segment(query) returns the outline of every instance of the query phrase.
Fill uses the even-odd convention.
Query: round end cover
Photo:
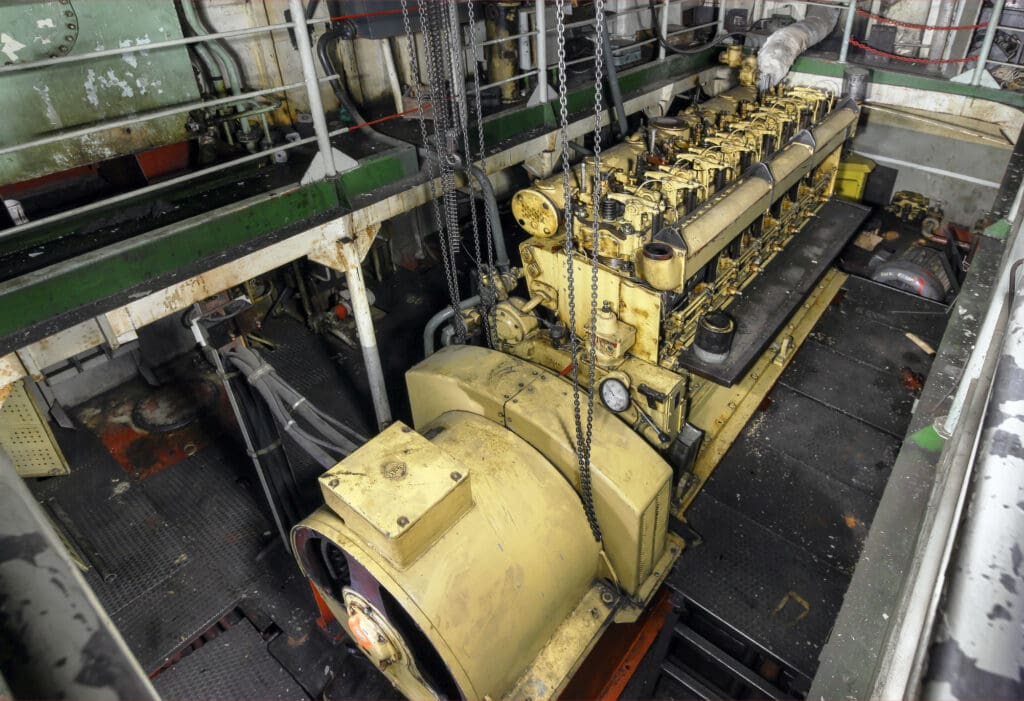
[[[548,196],[535,189],[531,188],[520,191],[512,199],[512,212],[518,224],[529,234],[540,237],[550,237],[556,235],[560,222],[559,210]]]

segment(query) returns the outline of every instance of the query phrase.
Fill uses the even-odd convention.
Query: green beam
[[[356,198],[372,193],[416,172],[417,164],[414,148],[410,147],[402,153],[388,152],[375,157],[361,160],[359,166],[338,176],[337,184],[340,201],[343,206],[350,208],[354,207]]]
[[[951,81],[947,79],[930,77],[867,66],[863,66],[871,71],[870,82],[878,84],[911,88],[940,93],[966,96],[1021,108],[1024,108],[1024,94],[1012,91],[972,85]],[[794,64],[792,70],[799,72],[838,78],[842,77],[846,65],[834,61],[817,58],[800,57]]]
[[[235,210],[215,212],[130,239],[63,264],[58,264],[40,273],[13,280],[0,286],[0,338],[5,338],[25,328],[88,304],[105,299],[194,263],[226,252],[260,237],[300,223],[331,210],[340,210],[337,190],[333,182],[322,181],[281,194],[256,198],[251,205]]]

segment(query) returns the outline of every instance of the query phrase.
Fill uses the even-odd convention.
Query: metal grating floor
[[[268,701],[302,698],[307,694],[280,665],[266,664],[266,644],[259,632],[245,619],[239,622],[158,676],[153,682],[163,699],[184,699],[197,698],[197,689],[202,689],[202,699],[260,699]]]
[[[905,336],[910,331],[937,348],[946,323],[946,307],[858,278],[851,277],[744,431],[721,462],[686,515],[704,542],[683,552],[671,585],[808,677],[815,673],[818,654],[828,637],[909,421],[920,376],[927,374],[932,359]],[[667,687],[659,695],[676,693]]]
[[[315,605],[308,585],[272,528],[252,466],[231,432],[214,426],[209,443],[192,456],[140,479],[112,458],[97,434],[84,428],[73,431],[58,429],[57,438],[74,467],[69,476],[30,482],[33,491],[91,568],[84,575],[145,670],[153,675],[163,698],[315,698],[336,675],[347,652],[327,639],[315,624]],[[277,342],[277,350],[263,354],[287,380],[332,414],[364,427],[358,399],[341,389],[347,386],[329,350],[309,333],[296,332],[297,323],[285,318],[266,325],[263,333]],[[243,620],[214,640],[181,657],[181,652],[230,612],[242,612]],[[321,501],[315,478],[321,468],[307,458],[293,461],[301,482],[310,485],[310,511]],[[112,393],[137,391],[124,385]],[[217,421],[212,414],[203,421]]]

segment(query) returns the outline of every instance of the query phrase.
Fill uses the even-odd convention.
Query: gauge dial
[[[610,410],[616,413],[622,412],[629,408],[630,404],[630,395],[628,387],[621,379],[614,377],[609,377],[602,381],[599,387],[599,393],[602,403]]]

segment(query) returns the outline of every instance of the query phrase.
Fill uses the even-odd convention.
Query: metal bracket
[[[541,87],[538,85],[534,90],[527,102],[527,106],[532,107],[545,103],[540,99]],[[546,102],[550,100],[550,95],[557,94],[556,88],[551,87],[549,83],[546,87],[546,94],[549,98]]]
[[[799,131],[791,140],[791,143],[801,144],[811,148],[812,152],[816,151],[817,147],[816,141],[811,131],[807,129]]]
[[[856,112],[860,112],[860,107],[854,99],[850,97],[844,97],[839,101],[835,107],[836,110],[847,109]]]
[[[769,183],[773,188],[776,181],[770,168],[765,162],[761,161],[751,165],[743,175],[744,178],[759,178]]]
[[[654,235],[654,241],[666,244],[684,253],[688,252],[687,244],[683,238],[679,228],[675,226],[671,226],[662,229]]]
[[[301,185],[307,185],[311,183],[325,179],[327,176],[323,154],[318,152],[310,164],[301,181]],[[343,153],[337,149],[332,147],[331,151],[333,155],[334,165],[335,171],[340,174],[352,170],[358,166],[358,161]]]

